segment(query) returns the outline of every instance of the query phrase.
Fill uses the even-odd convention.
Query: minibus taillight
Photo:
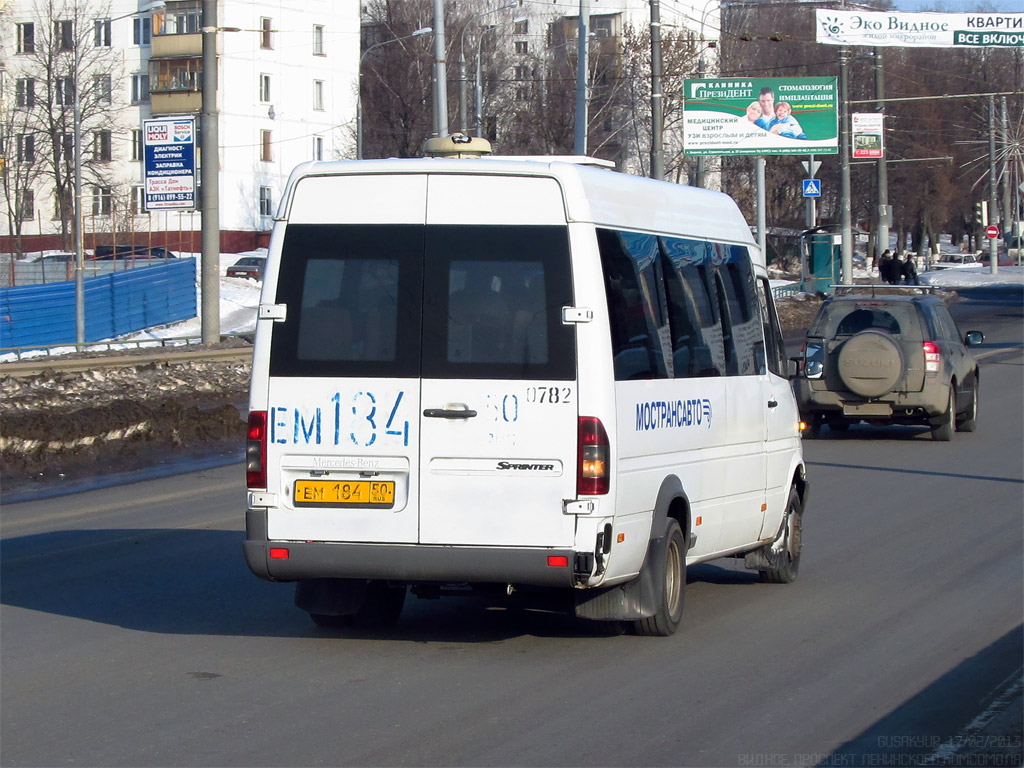
[[[245,459],[247,487],[251,489],[263,489],[267,488],[266,474],[267,411],[254,411],[249,413]]]
[[[940,347],[934,342],[926,340],[923,344],[923,349],[925,361],[925,369],[926,373],[935,373],[939,372],[941,363],[941,352]]]
[[[610,472],[609,442],[605,429],[597,417],[580,417],[578,431],[578,462],[577,495],[599,495],[608,493]]]

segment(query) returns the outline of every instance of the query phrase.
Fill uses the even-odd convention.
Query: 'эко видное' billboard
[[[803,77],[799,78],[710,78],[685,81],[686,94],[684,106],[684,153],[689,156],[720,155],[838,154],[837,87],[835,77]]]

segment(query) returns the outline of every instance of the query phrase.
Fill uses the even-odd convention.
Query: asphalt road
[[[979,430],[934,443],[924,427],[858,428],[804,444],[812,483],[800,577],[794,585],[765,585],[730,559],[689,570],[683,631],[670,638],[638,638],[552,614],[491,609],[474,600],[410,601],[397,628],[381,634],[323,631],[293,606],[290,586],[265,583],[250,575],[242,559],[243,473],[237,465],[3,507],[0,546],[0,762],[3,766],[612,765],[770,766],[787,765],[1019,765],[1020,731],[980,728],[995,718],[1019,723],[1022,716],[1001,696],[1021,675],[1024,598],[1022,319],[1020,293],[965,301],[956,310],[964,326],[986,331]]]

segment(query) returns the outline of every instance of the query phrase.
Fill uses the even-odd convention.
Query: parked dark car
[[[240,259],[226,270],[226,276],[233,277],[247,278],[262,281],[266,262],[266,256],[247,256]]]
[[[839,432],[862,420],[870,424],[928,424],[934,440],[950,441],[954,431],[971,432],[976,428],[979,391],[979,366],[966,347],[981,344],[985,338],[980,331],[960,332],[941,296],[924,287],[852,286],[825,300],[807,334],[800,374],[793,381],[802,418],[807,424],[806,437],[818,437],[822,424]]]
[[[160,260],[177,258],[173,252],[163,247],[140,245],[97,245],[94,250],[94,258],[98,260],[106,260],[132,258],[137,259],[155,259]]]

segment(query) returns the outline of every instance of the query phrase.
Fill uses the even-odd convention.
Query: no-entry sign
[[[999,230],[997,226],[991,225],[986,228],[986,234],[988,238],[993,239],[997,238],[999,234]]]

